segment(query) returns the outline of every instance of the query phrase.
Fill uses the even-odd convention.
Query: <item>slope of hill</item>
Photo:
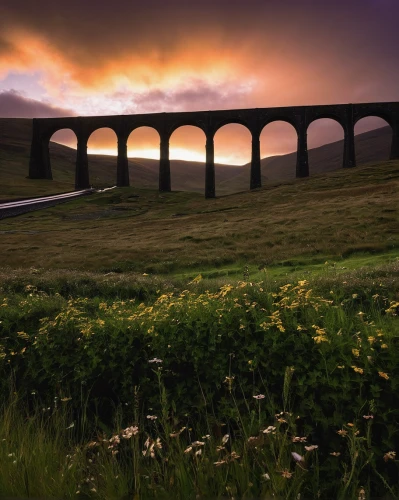
[[[201,194],[184,192],[160,193],[150,189],[127,188],[109,191],[55,207],[3,220],[1,224],[0,251],[2,266],[21,267],[100,269],[109,271],[128,270],[150,273],[158,273],[189,270],[196,272],[223,266],[274,266],[278,265],[289,266],[306,265],[310,263],[324,265],[325,260],[338,259],[358,253],[374,253],[394,257],[399,255],[398,213],[399,161],[387,161],[350,169],[341,169],[312,177],[283,182],[276,186],[266,186],[260,189],[207,200]]]
[[[355,136],[355,142],[357,165],[363,165],[370,162],[385,161],[389,158],[392,137],[392,133],[390,127],[384,127]],[[308,151],[310,175],[325,173],[342,168],[343,152],[343,140],[312,149]],[[296,162],[296,152],[290,154],[265,158],[261,160],[263,182],[276,182],[295,178]],[[242,175],[233,179],[234,184],[241,185],[248,178],[250,166],[250,162],[244,166]]]
[[[74,186],[74,166],[76,153],[74,149],[55,143],[49,143],[54,181],[33,180],[27,179],[28,171],[32,120],[26,119],[0,119],[0,192],[2,199],[46,194],[72,190]],[[391,131],[389,126],[356,136],[357,163],[362,164],[388,158],[391,138]],[[180,160],[171,160],[171,181],[173,190],[183,190],[204,193],[205,167],[203,163]],[[219,196],[249,189],[250,165],[235,166],[216,164],[216,191]],[[342,167],[343,140],[309,150],[310,175],[328,172]],[[262,159],[262,176],[264,184],[293,179],[295,175],[296,153],[266,158]],[[157,189],[159,160],[132,158],[128,160],[131,183],[135,187]],[[95,187],[114,186],[116,177],[116,157],[101,155],[89,155],[90,180]]]

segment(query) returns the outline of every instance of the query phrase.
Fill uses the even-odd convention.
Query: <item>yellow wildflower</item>
[[[389,375],[387,373],[380,371],[378,373],[380,377],[381,377],[387,380],[389,379]]]
[[[355,366],[351,366],[353,370],[357,373],[363,374],[364,372],[365,371],[361,368]]]

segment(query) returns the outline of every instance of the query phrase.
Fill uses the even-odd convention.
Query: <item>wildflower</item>
[[[200,446],[204,446],[205,444],[205,442],[197,441],[194,442],[190,445],[194,447]]]
[[[345,365],[337,365],[337,368],[340,369],[344,369],[345,367]]]
[[[266,480],[270,480],[270,477],[268,473],[265,473],[264,475],[263,473],[261,477]]]
[[[350,427],[354,427],[354,424],[352,423],[348,423],[346,424]]]
[[[363,415],[363,418],[367,420],[369,419],[373,419],[374,418],[373,415]]]
[[[358,498],[358,500],[366,500],[366,495],[365,491],[363,487],[361,487],[359,491]]]
[[[147,415],[147,416],[146,418],[150,420],[152,420],[152,421],[157,419],[157,416],[153,415]]]
[[[120,443],[120,439],[119,435],[114,435],[116,436],[111,437],[109,441],[110,445],[109,447],[108,445],[108,449],[110,449],[116,446]]]
[[[287,421],[283,418],[277,418],[277,421],[280,423],[287,423]]]
[[[387,380],[389,379],[389,375],[387,373],[383,372],[379,371],[381,372],[378,372],[379,376]]]
[[[159,449],[162,449],[162,446],[161,439],[158,437],[155,442],[155,446]]]
[[[312,451],[318,448],[318,445],[311,445],[309,446],[305,446],[305,450],[310,452],[311,451]]]
[[[297,462],[303,461],[303,457],[297,453],[295,452],[291,452],[292,458]]]
[[[318,336],[313,337],[313,340],[317,343],[325,342],[329,342],[328,338],[324,337],[326,336],[320,335]]]
[[[266,434],[273,433],[274,435],[276,428],[275,426],[268,426],[264,431],[263,429],[263,433]]]
[[[385,454],[383,458],[386,463],[389,460],[394,460],[396,456],[396,452],[395,451],[391,451],[386,453]]]
[[[193,448],[194,447],[190,446],[188,447],[184,450],[184,454],[185,452],[186,454],[191,452]]]
[[[340,456],[340,452],[332,452],[329,454],[336,457]]]
[[[240,458],[240,454],[239,456],[235,451],[232,451],[230,455],[230,460],[234,461],[235,460],[239,458]]]
[[[288,469],[286,469],[282,471],[281,472],[282,477],[286,478],[288,479],[292,477],[293,473],[289,472]]]
[[[216,449],[217,453],[218,452],[222,451],[226,449],[224,446],[217,446]]]
[[[307,438],[305,437],[300,437],[296,436],[292,438],[292,442],[306,442],[307,440]]]
[[[222,443],[223,445],[227,443],[229,439],[229,434],[225,434],[227,435],[224,435],[222,439]]]
[[[218,466],[217,467],[222,465],[223,464],[227,463],[226,460],[222,460],[220,461],[214,462],[214,465]]]
[[[384,343],[381,345],[382,350],[383,349],[388,349],[388,345]]]
[[[206,436],[202,436],[202,439],[210,439],[210,435],[204,435]]]
[[[74,427],[74,422],[72,422],[66,429],[66,430],[70,429]]]
[[[351,366],[352,369],[357,373],[363,374],[364,372],[365,371],[361,368],[355,366]]]
[[[161,363],[164,361],[162,360],[157,358],[153,358],[153,359],[148,361],[148,363]]]
[[[202,453],[202,449],[200,449],[195,452],[195,456],[200,456]]]
[[[368,342],[371,344],[373,344],[375,341],[376,340],[375,337],[371,336],[368,337]]]
[[[252,397],[255,399],[260,400],[265,398],[266,397],[262,394],[260,394]]]
[[[339,430],[338,429],[337,434],[339,434],[341,436],[346,436],[348,433],[349,432],[343,429]]]
[[[133,436],[137,434],[139,430],[137,426],[130,426],[132,427],[128,427],[122,431],[122,438],[126,439],[130,439]]]
[[[352,353],[355,357],[359,357],[360,353],[359,349],[352,349]]]

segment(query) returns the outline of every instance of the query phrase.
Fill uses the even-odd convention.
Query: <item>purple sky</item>
[[[205,0],[198,2],[183,0],[95,0],[52,0],[2,0],[0,7],[0,117],[33,117],[132,113],[378,101],[399,101],[399,28],[399,0]],[[219,161],[246,162],[250,135],[239,126],[230,125],[216,135],[216,156]],[[285,123],[266,127],[262,135],[262,155],[286,153],[295,149],[295,135]],[[197,129],[177,130],[171,141],[172,155],[189,159],[203,159],[204,141]],[[342,138],[342,130],[334,122],[324,121],[314,125],[309,132],[310,147]],[[130,153],[136,156],[153,156],[158,154],[158,139],[151,130],[136,133]],[[99,131],[90,138],[90,150],[110,151],[115,148],[115,138],[110,131]],[[356,133],[384,124],[381,121],[369,119],[358,125]],[[57,139],[69,143],[69,136],[60,134]]]

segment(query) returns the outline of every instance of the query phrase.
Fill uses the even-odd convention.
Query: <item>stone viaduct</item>
[[[129,176],[127,150],[127,140],[132,131],[143,126],[152,127],[160,134],[159,190],[164,193],[171,190],[169,147],[169,141],[172,134],[177,128],[187,125],[199,127],[206,136],[205,198],[214,198],[215,194],[214,137],[218,129],[227,124],[234,123],[241,124],[248,128],[252,136],[252,150],[250,180],[250,190],[261,187],[260,133],[267,124],[276,121],[284,121],[292,125],[297,133],[297,154],[296,177],[309,177],[307,138],[307,129],[313,121],[323,118],[335,119],[342,127],[344,132],[344,145],[343,168],[355,167],[354,125],[362,118],[374,116],[384,119],[392,128],[392,143],[390,159],[399,159],[399,102],[382,102],[375,103],[324,105],[209,111],[105,116],[34,119],[29,170],[29,178],[37,178],[52,179],[52,175],[49,152],[49,140],[56,131],[63,129],[70,129],[76,134],[77,142],[75,181],[75,189],[90,188],[88,164],[87,144],[90,136],[95,130],[105,127],[112,129],[118,138],[118,147],[116,184],[120,187],[129,186]]]

